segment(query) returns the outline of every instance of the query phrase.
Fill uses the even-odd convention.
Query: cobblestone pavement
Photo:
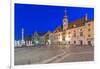
[[[81,45],[81,47],[79,46],[75,47],[71,47],[59,48],[41,48],[27,47],[19,48],[15,48],[15,65],[19,65],[32,64],[48,63],[54,63],[65,62],[69,62],[84,61],[93,61],[94,59],[94,48],[89,46],[82,47]]]

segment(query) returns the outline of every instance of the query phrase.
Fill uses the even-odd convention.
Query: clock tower
[[[65,31],[68,27],[68,21],[66,13],[66,9],[65,7],[64,13],[63,24],[63,31]]]

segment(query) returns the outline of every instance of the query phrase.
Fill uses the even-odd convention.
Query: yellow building
[[[88,20],[88,15],[87,14],[83,17],[74,21],[70,23],[68,23],[68,19],[66,14],[66,10],[65,9],[65,14],[63,20],[63,25],[62,26],[58,26],[54,32],[53,33],[54,36],[52,37],[54,38],[53,42],[56,44],[65,44],[80,45],[93,45],[94,37],[94,20]]]

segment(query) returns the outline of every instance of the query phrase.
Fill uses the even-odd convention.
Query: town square
[[[74,62],[92,61],[94,60],[94,25],[93,8],[87,8],[67,7],[58,7],[57,11],[62,10],[58,14],[56,10],[55,10],[57,6],[53,7],[53,6],[40,6],[43,13],[41,13],[41,11],[37,9],[38,6],[33,7],[32,5],[27,8],[36,9],[35,11],[33,12],[29,10],[25,10],[22,5],[15,4],[15,9],[16,7],[15,12],[16,13],[15,20],[15,34],[14,49],[14,64],[17,65],[37,64],[42,64],[57,63]],[[19,15],[19,11],[17,11],[19,5],[22,9],[20,11],[25,11],[25,12],[25,16],[22,12],[21,15]],[[49,10],[54,10],[51,8],[54,8],[55,11],[48,11],[47,8],[49,8]],[[58,23],[52,21],[57,21],[62,22],[58,24]],[[77,16],[80,16],[76,18],[76,14],[73,12],[77,12]],[[46,12],[42,10],[46,8]],[[75,18],[76,19],[71,20],[71,18]],[[30,17],[32,19],[26,19]],[[53,24],[49,24],[50,21]],[[45,18],[46,22],[44,21],[44,17]],[[84,11],[86,12],[82,13],[80,13]],[[70,10],[74,9],[74,11],[73,11]],[[36,11],[37,12],[36,14],[34,13]],[[27,17],[25,17],[26,14]],[[20,20],[18,21],[16,21],[16,20]],[[45,22],[47,24],[44,24]],[[30,26],[27,25],[31,24],[30,25]],[[44,7],[43,9],[41,8]],[[78,10],[81,9],[80,11]],[[45,13],[47,12],[48,14]],[[61,18],[59,17],[62,16]],[[31,22],[33,23],[28,23]],[[22,14],[23,16],[21,16]],[[44,16],[42,16],[43,14]],[[51,18],[50,16],[51,14]],[[46,18],[45,16],[47,16]],[[28,13],[29,12],[31,13]],[[56,16],[58,17],[55,17]],[[30,22],[27,22],[28,21]]]

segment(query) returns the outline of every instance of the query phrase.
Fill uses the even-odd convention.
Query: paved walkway
[[[88,46],[86,47],[70,47],[66,48],[68,47],[64,48],[39,48],[29,47],[19,48],[15,48],[15,65],[19,65],[30,64],[38,64],[53,63],[64,62],[68,62],[83,61],[90,61],[94,60],[94,51],[93,47]]]
[[[41,48],[27,47],[29,48],[25,47],[27,48],[15,48],[15,65],[19,65],[30,64],[37,64],[46,59],[48,59],[63,52],[61,49],[57,48]]]

